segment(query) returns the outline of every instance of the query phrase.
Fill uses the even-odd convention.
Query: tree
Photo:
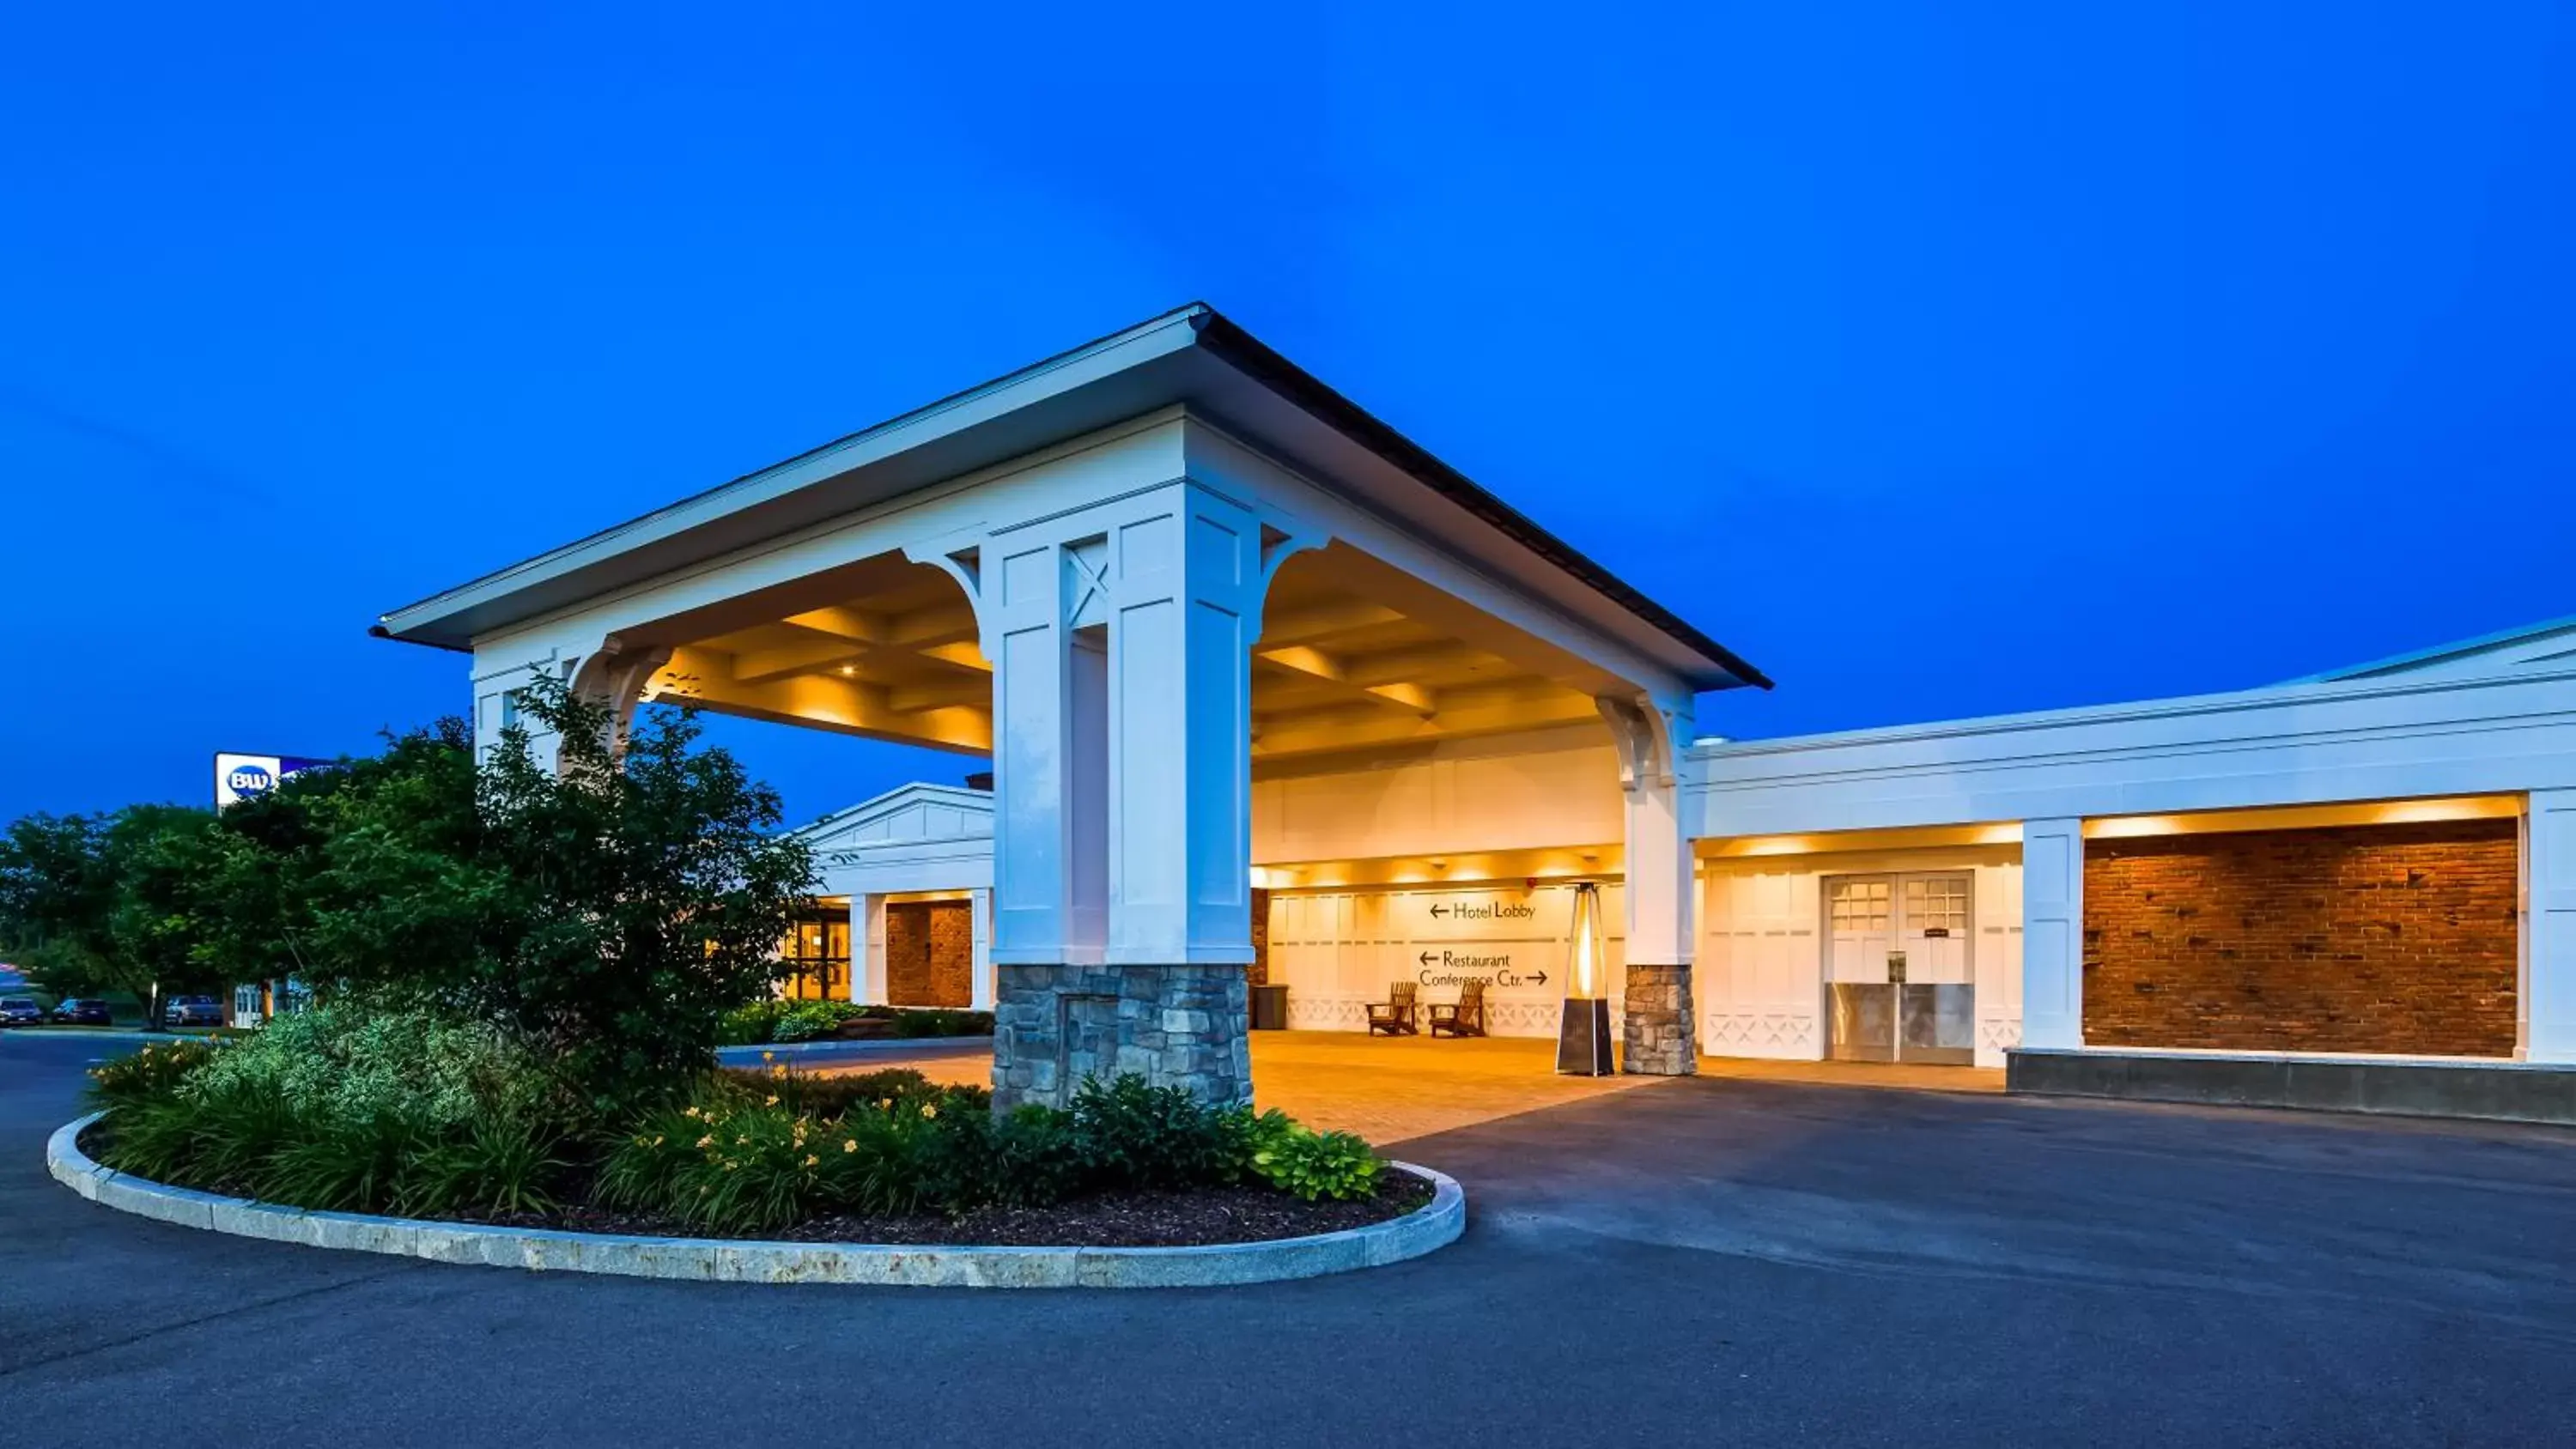
[[[478,767],[470,733],[456,720],[391,738],[382,753],[290,777],[272,791],[217,812],[139,805],[104,818],[33,816],[15,823],[0,844],[0,941],[39,948],[95,980],[137,989],[295,975],[316,994],[361,996],[497,1024],[538,1048],[579,1095],[608,1106],[663,1090],[710,1065],[722,1014],[763,994],[785,971],[779,952],[815,873],[809,848],[780,833],[781,801],[724,750],[698,748],[702,729],[689,709],[653,708],[628,739],[609,709],[543,680],[522,692],[522,712],[550,733],[543,761],[528,730],[514,726]]]
[[[221,849],[212,811],[168,804],[141,804],[103,816],[30,815],[12,823],[0,841],[0,939],[26,954],[59,993],[122,989],[144,1003],[148,1026],[158,1026],[161,991],[211,988],[225,980],[217,962],[200,949],[208,867]]]
[[[605,706],[576,697],[560,682],[541,681],[523,692],[520,709],[560,742],[560,765],[540,757],[526,728],[512,728],[478,769],[460,729],[398,743],[376,768],[314,793],[303,822],[260,820],[292,846],[275,895],[279,917],[302,937],[317,988],[389,996],[500,1023],[547,1051],[581,1093],[604,1105],[655,1093],[711,1065],[721,1015],[766,991],[784,971],[778,952],[814,877],[810,849],[780,833],[781,801],[724,750],[696,748],[702,731],[692,710],[655,707],[627,739]]]

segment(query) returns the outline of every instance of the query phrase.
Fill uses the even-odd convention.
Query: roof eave
[[[1677,672],[1701,691],[1774,684],[1761,671],[1204,304],[1193,303],[568,544],[382,615],[370,633],[407,642],[465,651],[476,634],[544,612],[546,595],[566,592],[584,572],[607,576],[643,550],[678,553],[692,536],[704,536],[710,557],[727,536],[753,534],[752,515],[767,512],[782,532],[809,511],[819,486],[873,465],[894,470],[891,496],[915,485],[896,464],[915,453],[966,463],[1035,449],[1034,434],[1057,412],[1097,427],[1123,408],[1128,416],[1191,400],[1189,369],[1164,365],[1195,348],[1385,461],[1409,479],[1468,513],[1697,662]]]

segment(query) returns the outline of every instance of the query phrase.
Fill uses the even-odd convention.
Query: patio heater
[[[1605,982],[1607,970],[1599,885],[1591,881],[1575,884],[1567,952],[1557,1069],[1560,1074],[1598,1076],[1613,1073]]]

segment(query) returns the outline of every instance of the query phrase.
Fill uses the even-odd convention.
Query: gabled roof
[[[1411,490],[1413,511],[1441,502],[1492,529],[1495,562],[1517,566],[1551,598],[1580,612],[1597,612],[1699,689],[1772,684],[1759,670],[1203,304],[1194,303],[382,616],[373,633],[460,650],[480,634],[1165,407],[1187,405],[1295,461],[1365,457]]]
[[[2409,675],[2472,675],[2507,672],[2543,662],[2576,660],[2576,616],[2570,616],[2467,639],[2288,681],[2295,684],[2341,682]]]
[[[847,848],[879,841],[888,843],[990,836],[993,798],[989,791],[916,782],[886,792],[861,803],[824,816],[789,833],[816,848]]]

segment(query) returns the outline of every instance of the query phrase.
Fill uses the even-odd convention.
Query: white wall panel
[[[1572,892],[1566,885],[1489,885],[1320,893],[1274,892],[1271,897],[1270,982],[1289,987],[1290,1026],[1299,1029],[1365,1031],[1367,1003],[1388,1001],[1390,982],[1413,981],[1422,1004],[1455,1002],[1464,979],[1485,980],[1488,1026],[1493,1035],[1551,1037],[1558,1032]],[[1602,888],[1610,987],[1615,995],[1624,967],[1624,935],[1619,929],[1622,889],[1614,883]]]
[[[1260,774],[1253,785],[1253,860],[1266,863],[1381,858],[1393,856],[1531,849],[1622,842],[1625,822],[1617,759],[1604,730],[1586,725],[1575,730],[1447,743],[1366,767]]]

